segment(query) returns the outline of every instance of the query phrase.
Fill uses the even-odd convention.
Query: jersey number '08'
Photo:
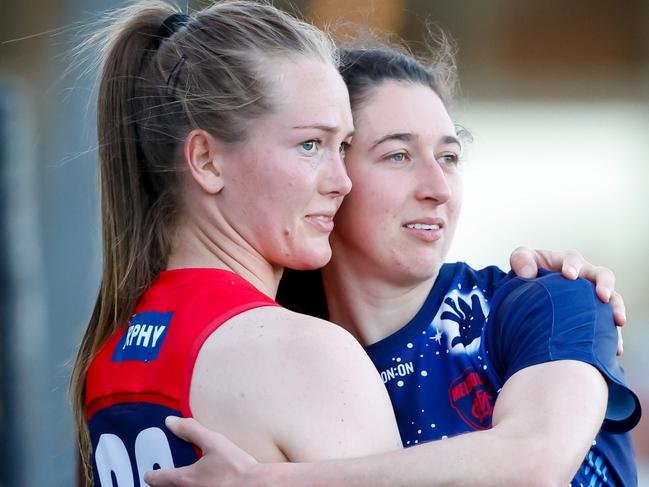
[[[121,438],[111,433],[105,433],[100,436],[95,452],[95,461],[99,485],[103,487],[135,487],[136,485],[133,474],[135,470],[140,486],[148,485],[143,480],[144,472],[158,468],[173,468],[174,464],[171,449],[165,433],[158,427],[150,427],[140,432],[136,437],[134,447],[135,469],[133,469],[127,448]]]

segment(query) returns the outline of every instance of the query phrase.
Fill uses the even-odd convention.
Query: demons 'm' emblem
[[[452,382],[449,391],[449,397],[451,404],[465,422],[475,429],[481,430],[490,428],[492,421],[493,407],[495,400],[495,395],[492,389],[484,383],[482,379],[473,367],[469,367],[458,377]]]

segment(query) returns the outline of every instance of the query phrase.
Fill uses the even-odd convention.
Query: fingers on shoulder
[[[522,277],[529,278],[536,276],[537,272],[537,264],[534,252],[531,248],[521,246],[515,249],[510,256],[510,265],[516,274]]]

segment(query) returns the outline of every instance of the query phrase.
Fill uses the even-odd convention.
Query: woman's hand
[[[180,418],[173,416],[168,416],[165,421],[167,428],[173,433],[186,441],[195,445],[203,452],[203,456],[194,464],[179,468],[149,471],[145,474],[144,479],[146,483],[153,487],[223,487],[244,485],[253,487],[261,487],[260,483],[251,477],[252,471],[259,465],[253,457],[239,448],[222,434],[209,430],[192,418]],[[253,476],[259,478],[263,476]]]

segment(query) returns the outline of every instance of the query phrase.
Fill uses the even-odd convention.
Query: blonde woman
[[[324,321],[282,309],[273,300],[284,266],[307,270],[324,266],[331,256],[329,241],[334,215],[351,186],[342,161],[353,130],[347,90],[339,74],[333,45],[323,33],[263,3],[225,0],[187,17],[163,2],[143,2],[113,13],[114,23],[96,37],[105,43],[98,102],[98,126],[103,228],[104,265],[99,296],[77,359],[71,386],[84,461],[92,469],[95,485],[144,485],[142,475],[151,468],[185,465],[197,460],[197,451],[167,432],[162,420],[170,414],[196,417],[209,426],[225,432],[263,461],[300,461],[383,452],[399,448],[398,433],[385,388],[359,345],[347,332]]]

